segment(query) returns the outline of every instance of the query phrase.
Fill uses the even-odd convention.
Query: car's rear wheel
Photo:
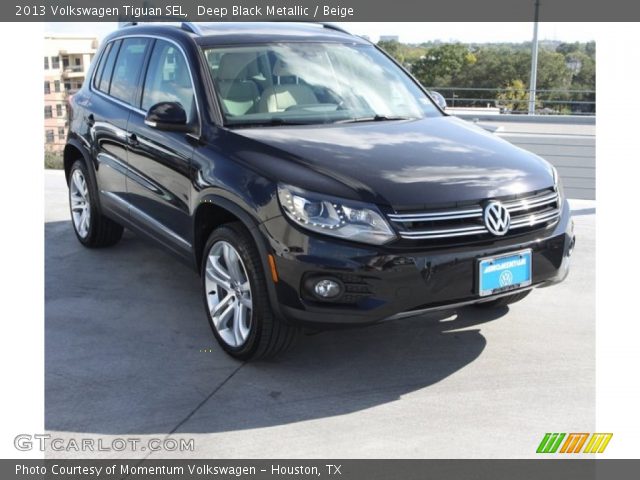
[[[96,201],[97,193],[91,182],[85,164],[79,160],[72,165],[69,175],[69,202],[73,228],[78,239],[84,246],[92,248],[112,246],[121,239],[123,232],[123,227],[117,223],[101,214]]]
[[[504,296],[494,300],[489,301],[475,304],[477,307],[484,308],[497,308],[504,307],[522,300],[530,294],[531,290],[524,291]]]
[[[228,354],[240,360],[272,357],[282,352],[291,345],[298,331],[296,327],[277,317],[272,313],[267,292],[266,279],[257,249],[251,237],[241,223],[233,222],[222,226],[214,230],[206,243],[201,267],[204,301],[209,322],[217,341]]]

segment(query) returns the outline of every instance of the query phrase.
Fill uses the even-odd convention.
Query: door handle
[[[139,145],[139,142],[135,133],[132,133],[127,136],[127,143],[131,146],[135,146]]]

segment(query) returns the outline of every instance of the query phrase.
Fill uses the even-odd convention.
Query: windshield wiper
[[[360,117],[349,119],[341,120],[334,123],[356,123],[365,122],[392,121],[411,120],[416,119],[412,117],[398,116],[389,116],[376,114],[376,115],[368,117]]]
[[[300,125],[308,125],[311,123],[300,121],[294,120],[290,120],[279,117],[276,117],[264,120],[249,121],[245,122],[231,123],[227,126],[234,127],[248,127],[277,126]]]

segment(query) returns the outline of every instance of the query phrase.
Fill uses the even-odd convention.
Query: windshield
[[[236,47],[210,48],[204,50],[215,85],[226,124],[232,126],[339,123],[411,119],[442,115],[431,101],[406,74],[384,55],[371,45],[352,45],[328,43],[285,43]]]

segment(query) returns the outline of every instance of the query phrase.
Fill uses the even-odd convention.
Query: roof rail
[[[180,27],[181,29],[186,31],[197,35],[201,35],[203,34],[202,30],[196,23],[192,22],[182,22]]]
[[[343,33],[350,35],[351,35],[351,33],[341,27],[336,25],[332,23],[324,22],[317,22],[325,28]]]

